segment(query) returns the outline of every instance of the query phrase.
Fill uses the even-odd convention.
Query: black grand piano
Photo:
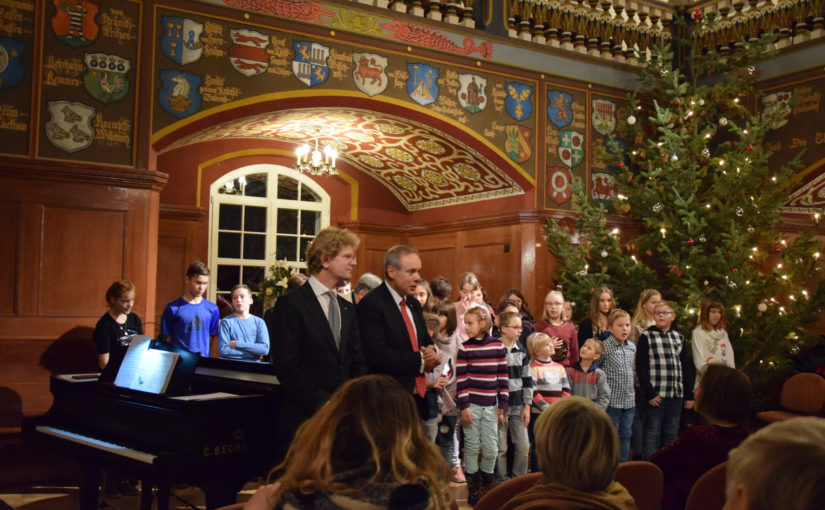
[[[154,488],[157,492],[157,509],[168,509],[170,485],[187,484],[204,489],[208,509],[234,503],[237,493],[245,483],[256,476],[265,475],[277,460],[278,445],[274,434],[280,389],[271,365],[202,357],[198,362],[191,384],[191,394],[174,397],[145,393],[98,383],[96,375],[53,375],[50,387],[55,402],[46,414],[26,419],[23,424],[23,434],[27,439],[48,445],[80,461],[84,469],[80,483],[80,505],[82,510],[97,509],[100,470],[104,468],[135,476],[141,480],[141,509],[151,509]]]

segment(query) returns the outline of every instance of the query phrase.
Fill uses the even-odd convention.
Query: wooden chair
[[[542,477],[544,473],[536,472],[519,476],[506,481],[498,485],[485,494],[472,509],[476,510],[497,510],[503,506],[507,501],[536,484]]]
[[[787,379],[782,387],[780,398],[780,405],[784,410],[763,411],[756,414],[759,419],[768,422],[776,422],[799,416],[825,416],[825,379],[817,374],[808,372],[796,374]]]
[[[649,461],[630,461],[619,464],[614,480],[624,486],[634,499],[639,510],[659,510],[661,506],[664,484],[663,474],[659,467]]]
[[[727,461],[714,467],[699,478],[691,489],[688,495],[685,506],[685,510],[721,510],[725,504],[726,469]]]

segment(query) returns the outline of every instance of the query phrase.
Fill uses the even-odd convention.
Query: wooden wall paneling
[[[464,232],[464,241],[461,247],[459,272],[471,271],[477,275],[490,303],[495,307],[504,291],[518,283],[520,270],[518,258],[514,256],[512,231],[509,226],[497,226],[484,228],[471,229]]]
[[[462,232],[435,232],[431,230],[410,236],[410,245],[419,251],[422,261],[422,275],[428,282],[437,276],[445,276],[453,285],[453,299],[458,297],[457,277],[460,273],[457,254],[459,245],[458,241],[462,236]]]
[[[107,287],[114,281],[123,278],[126,220],[127,212],[108,210],[87,210],[62,207],[46,206],[43,212],[41,266],[40,281],[38,286],[40,296],[38,310],[40,315],[78,316],[99,314],[105,307],[103,296]],[[60,281],[67,283],[58,287]]]
[[[159,213],[157,251],[157,269],[155,284],[155,297],[154,320],[155,326],[159,328],[160,318],[163,310],[167,304],[180,296],[183,290],[185,274],[189,264],[198,259],[206,261],[208,253],[200,253],[199,232],[199,224],[205,220],[206,213],[203,208],[196,207],[161,205]]]
[[[0,282],[4,282],[0,286],[0,315],[12,316],[16,314],[16,307],[15,296],[18,288],[17,275],[17,258],[19,251],[20,236],[19,231],[19,205],[14,203],[0,203],[0,232],[4,232],[4,240],[0,249]]]

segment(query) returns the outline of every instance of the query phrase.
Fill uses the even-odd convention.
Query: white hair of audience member
[[[741,445],[730,452],[726,475],[726,504],[723,510],[813,510],[825,507],[825,418],[813,417],[800,417],[770,424],[747,438]]]

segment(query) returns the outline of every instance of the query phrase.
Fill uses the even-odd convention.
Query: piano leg
[[[85,464],[82,469],[81,478],[79,482],[79,506],[81,510],[95,510],[98,508],[99,486],[101,471],[99,467]]]
[[[153,488],[151,483],[146,480],[141,480],[140,510],[151,510],[153,499]]]
[[[158,484],[157,491],[157,510],[169,510],[170,488],[168,483],[163,482]]]

